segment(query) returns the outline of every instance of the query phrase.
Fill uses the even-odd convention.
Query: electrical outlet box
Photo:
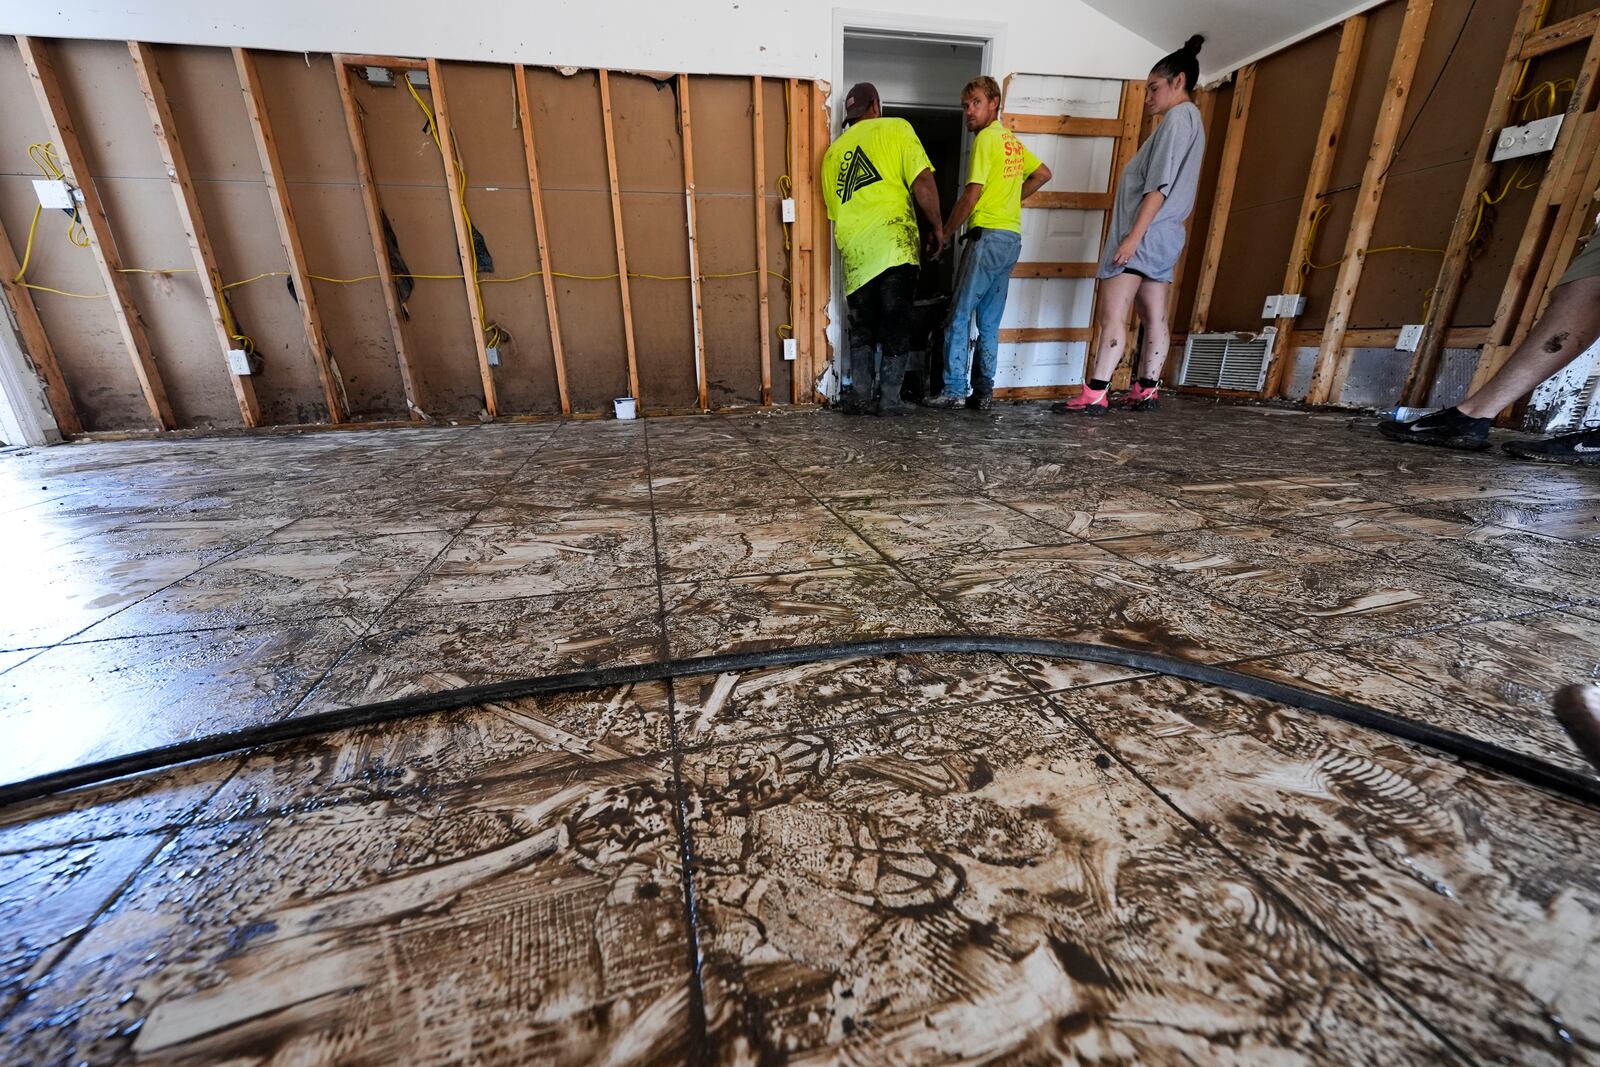
[[[791,338],[785,338],[783,341],[783,359],[786,361],[796,361],[798,354],[798,344],[797,339]]]
[[[781,203],[781,218],[783,223],[794,223],[796,220],[796,211],[795,200],[792,198],[784,198]]]
[[[1492,156],[1494,162],[1552,151],[1565,118],[1565,114],[1558,114],[1522,125],[1503,128],[1498,136]]]
[[[1279,295],[1276,294],[1267,296],[1265,300],[1262,314],[1262,318],[1267,320],[1276,319],[1278,316],[1278,308],[1280,299]]]
[[[63,180],[34,179],[33,184],[37,199],[43,208],[71,210],[74,206],[73,191],[67,182]]]
[[[428,71],[416,69],[406,71],[406,76],[413,86],[417,88],[428,88],[430,84]]]
[[[248,352],[242,349],[232,349],[227,352],[227,359],[230,372],[237,376],[248,376],[254,374],[254,368]]]
[[[365,67],[366,79],[369,85],[391,87],[395,84],[392,73],[389,68],[369,65]]]
[[[486,349],[487,361],[490,367],[498,367],[501,361],[500,350],[498,346],[491,346]]]
[[[1278,318],[1294,318],[1304,313],[1306,305],[1306,297],[1302,294],[1280,294],[1278,298]]]
[[[1395,347],[1398,351],[1416,352],[1420,346],[1421,339],[1425,328],[1423,324],[1410,324],[1401,327]]]

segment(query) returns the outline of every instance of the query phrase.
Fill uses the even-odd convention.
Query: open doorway
[[[850,85],[867,80],[878,88],[885,116],[904,119],[913,126],[933,166],[943,215],[948,215],[962,187],[972,136],[966,132],[960,100],[961,89],[984,71],[992,42],[984,37],[845,26],[842,33],[841,83],[835,96],[839,101]],[[922,268],[917,296],[918,320],[913,324],[914,348],[908,368],[907,387],[910,398],[918,398],[942,371],[942,347],[936,338],[954,287],[960,250]],[[849,381],[848,344],[840,345],[842,379]],[[837,311],[845,313],[841,289]]]

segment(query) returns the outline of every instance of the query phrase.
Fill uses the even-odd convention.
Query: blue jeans
[[[985,398],[992,394],[996,369],[999,329],[1005,306],[1011,272],[1020,254],[1021,234],[1004,230],[985,229],[970,245],[962,262],[945,341],[945,376],[943,393],[960,398],[972,394]],[[970,325],[975,314],[978,321],[975,368],[969,349]]]

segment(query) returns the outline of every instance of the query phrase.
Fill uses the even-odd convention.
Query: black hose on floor
[[[1087,643],[1023,637],[938,634],[772,649],[603,668],[464,687],[293,718],[152,748],[0,786],[0,808],[131,775],[157,771],[201,759],[480,704],[671,679],[829,661],[921,653],[993,653],[1096,662],[1215,686],[1348,722],[1460,759],[1600,808],[1600,779],[1479,739],[1340,698],[1228,669],[1166,655]]]

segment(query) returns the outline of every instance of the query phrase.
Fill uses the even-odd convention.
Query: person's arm
[[[953,239],[960,227],[968,220],[982,194],[984,187],[982,183],[972,182],[967,184],[944,225],[944,233],[947,240]]]
[[[1026,178],[1021,189],[1021,200],[1025,201],[1035,192],[1049,181],[1052,176],[1050,169],[1045,165],[1041,163]]]
[[[929,243],[936,250],[941,249],[943,244],[943,230],[940,219],[941,215],[938,192],[931,168],[924,168],[912,182],[912,191],[914,200],[918,208],[930,225]]]
[[[1155,190],[1146,194],[1142,199],[1132,227],[1129,233],[1118,246],[1113,256],[1113,264],[1119,267],[1124,267],[1133,259],[1146,232],[1156,217],[1167,198],[1165,193]]]

